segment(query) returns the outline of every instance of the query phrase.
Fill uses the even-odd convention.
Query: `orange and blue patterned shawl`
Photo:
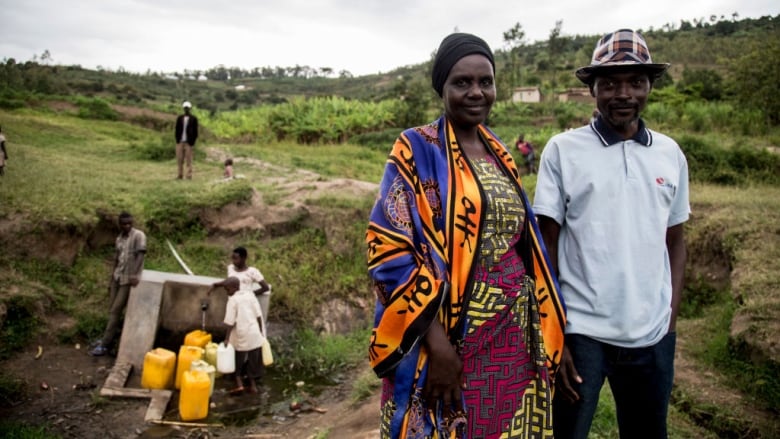
[[[456,344],[462,335],[462,312],[466,304],[473,262],[476,254],[483,212],[479,186],[446,118],[442,116],[437,122],[404,131],[395,143],[387,163],[378,198],[371,214],[366,238],[368,265],[377,298],[374,326],[369,347],[370,363],[377,376],[393,378],[393,398],[399,413],[403,413],[415,388],[423,388],[428,354],[420,342],[433,320],[438,319],[447,331],[451,341]],[[516,182],[526,208],[526,243],[530,243],[525,260],[527,273],[534,278],[548,365],[551,375],[557,370],[562,350],[565,309],[530,205],[521,185],[519,173],[512,157],[500,140],[486,126],[479,126],[480,134],[500,164]],[[391,423],[400,429],[405,420],[398,418]]]

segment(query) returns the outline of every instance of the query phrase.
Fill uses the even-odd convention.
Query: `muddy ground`
[[[258,395],[245,394],[234,396],[227,394],[233,383],[225,377],[218,378],[208,420],[201,421],[205,426],[158,425],[143,421],[149,402],[145,399],[106,398],[99,396],[99,391],[113,364],[114,357],[90,357],[85,346],[59,345],[42,334],[25,350],[3,364],[6,373],[24,379],[27,397],[21,400],[4,400],[0,412],[0,418],[13,420],[32,425],[47,425],[50,431],[66,438],[289,438],[304,439],[321,437],[362,439],[378,437],[379,392],[358,403],[353,403],[351,381],[323,388],[315,397],[308,383],[298,389],[293,383],[279,382],[271,370]],[[716,371],[704,369],[685,354],[692,340],[680,339],[676,360],[675,403],[680,406],[696,403],[687,408],[689,414],[703,424],[716,422],[722,431],[709,433],[706,437],[772,437],[771,428],[780,428],[776,414],[756,408],[750,395],[743,395],[729,387],[728,380]],[[178,401],[175,393],[167,408],[164,421],[178,422]],[[367,364],[346,373],[345,377],[355,377],[367,370]],[[137,387],[139,376],[132,374],[128,385]],[[299,410],[290,410],[293,400],[300,403]],[[43,355],[36,359],[38,344],[43,347]],[[709,412],[709,406],[718,406],[721,410]]]
[[[261,386],[262,392],[256,395],[245,393],[237,397],[227,394],[232,382],[225,377],[218,378],[209,417],[200,423],[213,425],[206,427],[185,427],[177,425],[157,425],[143,421],[149,403],[148,399],[106,398],[99,396],[99,391],[113,364],[114,357],[90,357],[85,346],[58,345],[46,344],[46,340],[39,339],[43,344],[43,355],[36,360],[37,346],[32,346],[4,364],[5,372],[24,379],[27,395],[25,399],[8,401],[0,409],[0,418],[18,421],[31,425],[48,425],[50,431],[67,438],[198,438],[206,437],[309,438],[328,431],[330,438],[361,438],[377,437],[378,394],[354,406],[350,397],[351,387],[348,383],[327,388],[317,396],[308,396],[303,392],[293,395],[272,394],[276,391],[268,384]],[[176,395],[169,403],[164,421],[179,422]],[[300,409],[291,411],[289,403],[294,400],[300,401]],[[130,383],[138,380],[138,376],[130,378]]]

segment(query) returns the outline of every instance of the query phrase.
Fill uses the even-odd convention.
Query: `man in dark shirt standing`
[[[178,174],[177,179],[183,179],[183,169],[185,162],[187,167],[186,179],[192,179],[192,167],[193,149],[198,136],[198,121],[196,117],[190,114],[192,105],[189,101],[185,101],[182,105],[184,114],[178,116],[175,129],[176,153],[178,168]]]

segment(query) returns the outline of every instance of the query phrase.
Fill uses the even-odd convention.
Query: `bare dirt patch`
[[[296,228],[299,224],[311,221],[327,228],[334,221],[320,221],[322,209],[310,201],[329,197],[348,198],[362,198],[377,192],[378,184],[343,178],[327,179],[316,173],[300,169],[292,170],[276,166],[264,161],[252,158],[240,157],[234,159],[234,163],[244,165],[263,172],[264,176],[258,180],[261,184],[273,186],[273,190],[265,194],[254,191],[249,202],[233,203],[214,209],[204,209],[200,215],[200,219],[211,235],[230,235],[251,231],[275,234],[284,234]],[[222,162],[229,156],[221,150],[209,147],[206,152],[208,160]],[[338,230],[326,230],[329,236]],[[228,179],[220,184],[231,184]],[[336,228],[342,224],[335,223]]]
[[[120,115],[120,119],[146,128],[160,131],[168,128],[172,128],[176,119],[176,115],[150,109],[116,104],[111,104],[112,108]]]
[[[57,112],[68,113],[74,113],[74,114],[78,112],[78,107],[74,104],[70,102],[64,101],[47,101],[47,106],[52,110]]]

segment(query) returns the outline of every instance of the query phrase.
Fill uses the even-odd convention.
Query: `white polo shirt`
[[[670,320],[672,291],[670,263],[665,240],[667,228],[685,222],[690,214],[687,160],[675,141],[665,135],[646,129],[641,119],[638,133],[633,138],[625,141],[615,133],[599,118],[589,125],[559,134],[550,139],[541,156],[533,209],[537,215],[550,217],[561,225],[558,247],[560,289],[567,307],[567,334],[582,334],[603,342],[624,347],[643,347],[655,344],[667,333]]]

